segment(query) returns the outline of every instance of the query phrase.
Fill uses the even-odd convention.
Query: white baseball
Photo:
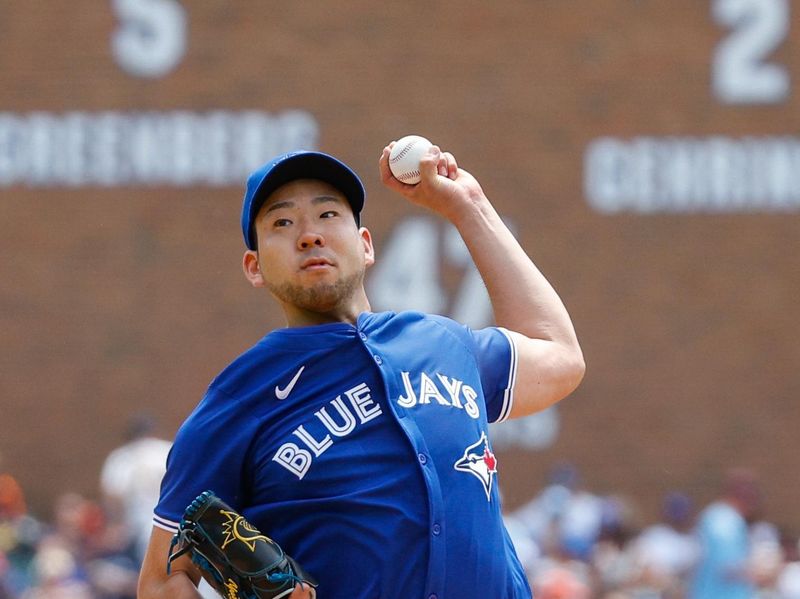
[[[420,171],[420,161],[422,157],[432,145],[430,141],[423,137],[416,135],[408,135],[398,140],[393,147],[390,153],[389,160],[389,167],[394,177],[406,184],[416,184],[421,180]]]

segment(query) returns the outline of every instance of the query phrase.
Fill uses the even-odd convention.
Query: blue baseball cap
[[[356,224],[360,227],[360,215],[365,199],[365,190],[362,182],[355,172],[345,164],[332,156],[321,152],[311,151],[295,151],[278,156],[251,173],[247,181],[243,204],[241,222],[243,235],[247,249],[257,250],[257,242],[254,226],[256,217],[261,207],[270,194],[283,185],[297,179],[311,179],[320,180],[330,184],[343,193],[351,207],[355,218]]]

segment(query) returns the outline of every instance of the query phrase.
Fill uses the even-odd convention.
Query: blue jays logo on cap
[[[351,206],[357,225],[360,226],[360,215],[365,199],[365,189],[358,175],[347,165],[330,155],[314,151],[295,151],[278,156],[251,173],[248,179],[243,204],[241,222],[245,243],[248,249],[257,250],[257,243],[254,228],[255,219],[262,205],[269,195],[282,185],[298,179],[312,179],[321,180],[330,184],[343,193]]]

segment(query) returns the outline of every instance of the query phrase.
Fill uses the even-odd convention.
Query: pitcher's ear
[[[246,250],[243,256],[243,269],[245,276],[253,287],[264,287],[265,282],[261,270],[257,252],[250,250]]]
[[[365,262],[368,267],[375,263],[375,253],[370,231],[364,227],[361,227],[359,231],[365,251]]]

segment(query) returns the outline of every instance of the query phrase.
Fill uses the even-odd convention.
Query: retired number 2
[[[765,104],[782,102],[788,97],[790,89],[790,77],[785,66],[768,62],[768,56],[787,38],[789,31],[789,0],[712,0],[712,15],[716,23],[730,31],[718,44],[713,55],[712,70],[712,84],[715,95],[721,102],[735,104]]]

